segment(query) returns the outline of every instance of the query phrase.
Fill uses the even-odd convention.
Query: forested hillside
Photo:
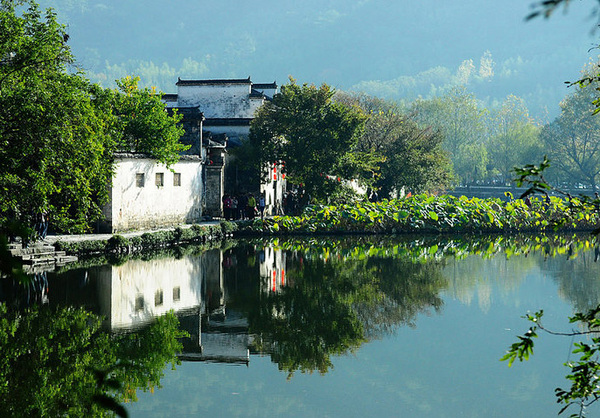
[[[59,20],[68,24],[71,45],[80,65],[92,80],[110,87],[115,79],[130,74],[140,75],[142,85],[156,85],[164,91],[173,92],[177,77],[202,78],[252,77],[254,81],[284,83],[289,75],[316,83],[325,82],[341,90],[361,90],[373,95],[398,100],[432,96],[462,82],[489,106],[502,102],[509,93],[524,98],[533,116],[548,119],[559,114],[558,104],[567,93],[564,81],[578,78],[580,69],[594,52],[587,52],[597,38],[590,33],[596,22],[588,17],[590,10],[585,4],[573,3],[566,17],[560,14],[547,21],[539,19],[525,23],[531,2],[526,0],[486,1],[467,0],[458,4],[428,0],[420,2],[385,2],[381,0],[353,1],[347,0],[291,2],[256,1],[250,5],[245,2],[182,1],[44,0],[40,5],[54,7],[59,15]]]

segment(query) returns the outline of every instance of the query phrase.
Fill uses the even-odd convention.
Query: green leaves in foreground
[[[499,360],[504,361],[508,361],[508,366],[511,367],[514,361],[517,359],[522,362],[524,360],[528,360],[529,356],[533,354],[533,349],[534,345],[533,338],[537,338],[537,326],[533,326],[522,336],[518,336],[518,342],[512,344],[506,355]],[[534,315],[528,314],[523,317],[532,322],[537,323],[543,315],[543,311],[538,311]]]
[[[564,365],[570,369],[570,373],[565,377],[571,384],[569,389],[556,388],[555,393],[558,403],[563,405],[559,415],[572,406],[578,407],[578,412],[571,415],[571,417],[584,417],[586,408],[600,399],[600,386],[599,382],[600,370],[599,356],[600,352],[600,337],[597,336],[600,323],[600,305],[584,313],[577,313],[570,317],[570,323],[579,323],[578,328],[583,330],[569,333],[556,332],[545,329],[541,323],[543,311],[537,312],[533,315],[529,314],[524,317],[534,324],[523,336],[518,336],[518,341],[512,344],[507,352],[500,360],[508,362],[509,368],[516,359],[520,361],[527,360],[533,353],[533,338],[537,337],[536,329],[541,329],[550,334],[564,336],[585,336],[589,338],[573,344],[572,354],[578,356],[578,361],[567,361]]]

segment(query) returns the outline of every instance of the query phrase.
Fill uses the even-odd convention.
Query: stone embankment
[[[44,242],[37,242],[25,247],[20,243],[10,243],[8,249],[11,255],[19,260],[23,265],[24,273],[33,273],[55,269],[68,263],[77,261],[77,257],[73,255],[67,255],[65,251],[57,251],[54,246]]]
[[[112,253],[125,254],[136,253],[184,244],[195,243],[202,243],[219,240],[230,236],[236,228],[234,223],[213,221],[190,225],[182,225],[177,227],[143,231],[135,231],[117,234],[55,235],[48,235],[45,242],[56,250],[65,252],[70,255],[87,256]]]

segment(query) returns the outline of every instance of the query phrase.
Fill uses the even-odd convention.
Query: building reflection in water
[[[286,268],[286,253],[279,249],[275,249],[272,247],[265,247],[259,250],[259,267],[261,282],[261,289],[262,293],[266,293],[270,292],[277,293],[286,285],[285,266]]]
[[[246,314],[227,307],[227,294],[228,290],[225,281],[225,274],[238,276],[236,255],[232,252],[216,249],[176,259],[170,258],[147,260],[129,260],[120,265],[107,265],[71,270],[58,274],[49,273],[48,302],[52,305],[82,306],[105,318],[104,326],[113,333],[131,332],[149,325],[155,318],[172,310],[178,315],[182,329],[190,334],[190,338],[183,341],[184,350],[179,357],[185,361],[206,361],[248,364],[252,339],[248,331],[248,319]],[[247,285],[239,281],[250,282],[260,273],[261,292],[276,291],[286,285],[285,270],[285,255],[283,251],[267,247],[258,251],[257,264],[242,277],[228,278],[235,281],[230,287]]]

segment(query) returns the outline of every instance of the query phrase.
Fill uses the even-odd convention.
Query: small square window
[[[155,182],[157,187],[161,187],[164,186],[164,173],[156,173]]]
[[[177,287],[173,288],[173,301],[179,301],[180,299],[180,287]]]
[[[173,186],[181,186],[181,173],[174,173],[173,176]]]
[[[140,311],[144,309],[144,299],[143,295],[137,295],[135,301],[135,309],[136,311]]]
[[[145,178],[144,173],[137,173],[136,176],[136,187],[144,187],[145,182]]]
[[[163,303],[163,291],[161,290],[157,290],[155,294],[155,306],[161,306]]]

